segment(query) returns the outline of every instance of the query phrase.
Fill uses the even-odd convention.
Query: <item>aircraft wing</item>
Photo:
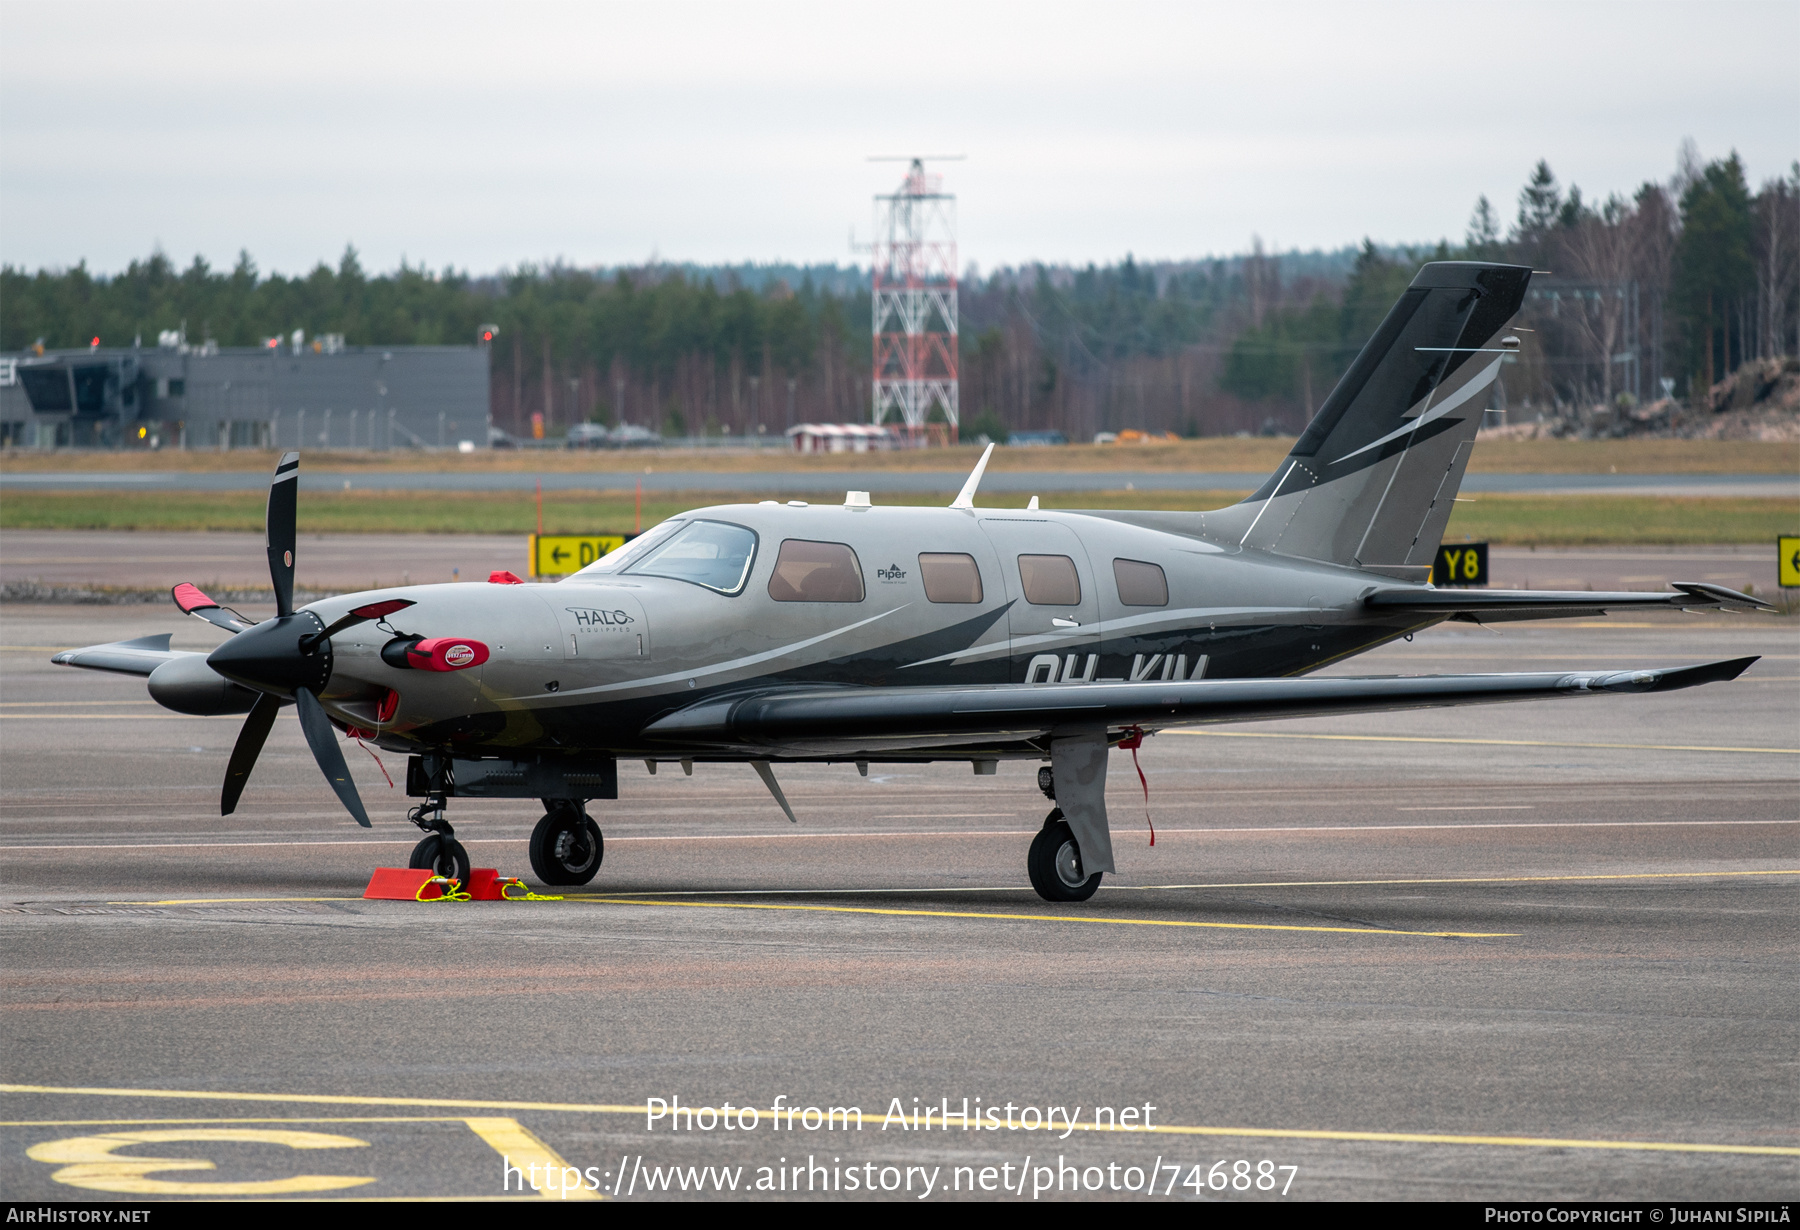
[[[148,677],[159,665],[176,658],[198,656],[188,652],[170,650],[171,634],[161,634],[124,641],[59,652],[50,659],[56,664]]]
[[[1016,742],[1065,731],[1221,723],[1601,694],[1662,692],[1736,678],[1757,658],[1745,658],[1662,669],[1420,676],[1263,678],[1105,684],[1023,684],[968,687],[826,688],[777,688],[704,701],[651,722],[640,734],[649,741],[674,745],[804,755],[852,749],[895,749],[988,739]]]
[[[1720,610],[1776,610],[1756,598],[1720,586],[1696,582],[1674,582],[1674,592],[1621,592],[1403,588],[1379,588],[1365,597],[1364,606],[1375,609],[1402,610],[1423,615],[1444,615],[1480,622],[1491,622],[1604,614],[1609,610],[1631,609]]]

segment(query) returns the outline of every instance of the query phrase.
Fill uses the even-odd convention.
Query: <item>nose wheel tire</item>
[[[1043,827],[1031,843],[1027,861],[1029,877],[1035,890],[1045,900],[1055,902],[1084,901],[1093,896],[1102,881],[1103,873],[1084,874],[1079,847],[1069,825],[1058,808],[1050,813]]]
[[[529,856],[534,873],[541,882],[550,886],[575,886],[587,884],[594,878],[603,860],[603,838],[598,825],[580,809],[569,805],[551,810],[535,827],[529,843]]]
[[[430,869],[433,874],[456,879],[466,888],[470,879],[470,860],[465,848],[454,838],[438,833],[430,833],[416,845],[411,855],[408,866],[413,869]]]

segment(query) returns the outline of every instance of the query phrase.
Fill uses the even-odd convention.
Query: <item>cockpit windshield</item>
[[[728,595],[735,595],[741,591],[749,575],[757,544],[757,535],[747,528],[729,523],[705,520],[685,522],[678,531],[627,562],[625,571],[631,575],[665,577],[685,581]]]
[[[565,582],[587,580],[618,574],[687,523],[681,520],[667,520],[655,526],[598,559],[567,578]]]

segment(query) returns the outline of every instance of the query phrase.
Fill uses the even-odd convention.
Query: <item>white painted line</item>
[[[1535,805],[1473,805],[1471,806],[1437,806],[1403,807],[1394,810],[1402,812],[1455,811],[1491,811],[1514,810],[1535,810]]]

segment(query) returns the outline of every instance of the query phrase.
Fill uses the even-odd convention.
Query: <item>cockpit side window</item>
[[[688,521],[664,542],[654,547],[625,569],[628,575],[665,577],[692,583],[725,595],[736,595],[742,591],[755,556],[758,536],[748,528],[729,523],[706,520]]]
[[[779,602],[861,602],[865,595],[864,579],[855,552],[846,544],[789,539],[783,541],[768,586],[770,597]]]

